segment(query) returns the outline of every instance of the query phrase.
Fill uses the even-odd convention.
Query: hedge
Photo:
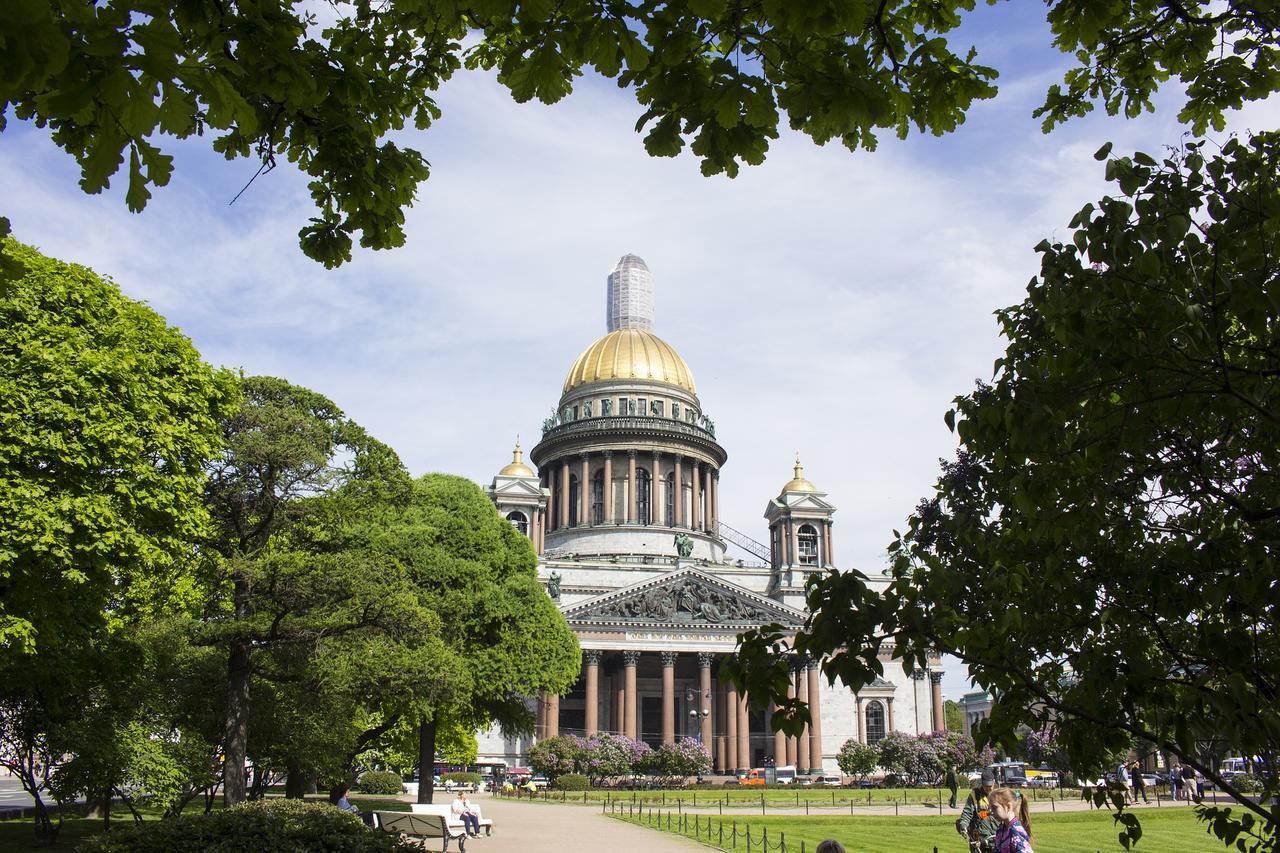
[[[568,791],[582,791],[586,790],[590,787],[588,778],[581,774],[571,773],[558,776],[554,783],[557,790]]]
[[[483,779],[482,775],[477,772],[450,772],[443,774],[441,778],[442,782],[452,781],[456,783],[461,783],[473,785],[477,785],[481,783]]]
[[[384,771],[367,771],[359,777],[357,788],[361,794],[398,795],[404,791],[401,777],[396,773]]]
[[[270,850],[274,853],[308,853],[321,850],[331,853],[420,853],[421,848],[390,834],[372,831],[356,816],[329,805],[285,799],[270,799],[244,804],[225,811],[114,825],[106,832],[85,841],[79,849],[82,853],[227,853],[249,850]]]

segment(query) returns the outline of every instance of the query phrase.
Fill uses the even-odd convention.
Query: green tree
[[[528,759],[530,766],[535,772],[545,775],[552,781],[562,775],[577,772],[583,761],[583,742],[578,738],[571,736],[557,736],[541,739],[528,750]]]
[[[409,480],[393,451],[371,437],[324,396],[273,377],[248,377],[241,380],[243,399],[238,412],[223,421],[224,451],[209,466],[206,501],[218,527],[206,543],[209,568],[208,599],[201,641],[228,649],[223,745],[225,750],[224,797],[229,805],[244,800],[253,654],[273,649],[316,649],[318,643],[362,631],[414,634],[422,630],[424,615],[398,566],[384,557],[343,548],[340,531],[345,519],[407,496]]]
[[[233,410],[237,398],[232,375],[210,369],[186,338],[150,309],[121,295],[117,287],[88,269],[49,258],[11,239],[0,240],[0,253],[7,260],[0,289],[0,663],[19,661],[63,633],[69,643],[114,621],[187,607],[194,601],[190,544],[207,530],[208,516],[201,501],[205,464],[220,446],[219,422]]]
[[[958,732],[963,731],[963,715],[958,703],[953,700],[944,700],[944,711],[947,731]]]
[[[283,158],[307,173],[317,213],[299,232],[305,254],[332,267],[349,258],[353,239],[372,249],[404,244],[403,212],[430,171],[421,153],[386,140],[408,123],[425,130],[441,115],[433,93],[464,65],[495,70],[516,100],[555,103],[590,69],[635,92],[646,149],[655,156],[673,156],[689,143],[705,174],[736,174],[740,163],[760,164],[782,120],[821,143],[837,139],[849,149],[874,149],[879,133],[947,133],[963,122],[972,102],[995,96],[995,70],[978,63],[975,52],[947,41],[976,0],[895,0],[791,4],[686,0],[677,3],[491,2],[465,7],[439,2],[334,3],[332,23],[322,28],[305,4],[227,0],[210,7],[141,0],[107,0],[88,6],[68,0],[11,0],[0,8],[0,130],[11,106],[17,119],[53,128],[53,141],[78,160],[83,190],[96,194],[128,162],[127,206],[138,211],[173,172],[172,157],[160,149],[161,138],[213,134],[212,148],[228,158],[255,157],[267,172]],[[1061,85],[1053,86],[1039,112],[1047,129],[1102,102],[1110,114],[1149,110],[1155,89],[1173,76],[1187,86],[1182,118],[1196,128],[1221,127],[1223,110],[1267,97],[1277,87],[1276,16],[1251,0],[1132,0],[1046,0],[1054,45],[1075,60]]]
[[[980,686],[1001,696],[980,736],[1014,749],[1017,726],[1052,727],[1074,770],[1085,779],[1103,769],[1109,753],[1143,741],[1197,769],[1236,803],[1232,808],[1201,808],[1220,839],[1253,838],[1259,849],[1275,849],[1280,821],[1273,774],[1260,800],[1246,796],[1221,775],[1206,744],[1242,755],[1280,756],[1280,713],[1273,676],[1280,671],[1276,542],[1280,534],[1280,344],[1277,335],[1280,241],[1280,134],[1230,140],[1214,153],[1195,142],[1159,161],[1144,154],[1107,160],[1107,173],[1118,191],[1075,215],[1069,242],[1039,244],[1042,265],[1023,302],[998,313],[1008,345],[991,384],[981,382],[946,415],[962,446],[892,546],[892,580],[883,598],[857,572],[816,577],[806,594],[814,613],[794,644],[798,652],[827,658],[824,670],[856,688],[881,670],[873,650],[889,639],[907,667],[921,666],[932,649],[958,656]],[[762,631],[747,640],[759,701],[768,701],[778,632]],[[1133,814],[1123,814],[1130,840],[1140,832]]]
[[[455,667],[467,674],[440,691],[437,698],[419,703],[419,802],[431,802],[437,734],[441,721],[459,721],[474,730],[496,723],[509,732],[530,732],[534,719],[526,699],[543,691],[564,692],[576,681],[580,667],[580,654],[575,636],[536,578],[536,557],[529,541],[500,516],[484,492],[467,479],[443,474],[429,474],[415,481],[408,506],[386,510],[384,517],[362,529],[359,547],[391,557],[404,568],[425,605],[435,612]]]
[[[849,739],[842,746],[837,755],[837,763],[841,771],[846,775],[863,779],[875,770],[879,760],[879,753],[875,746],[862,743],[855,739]]]

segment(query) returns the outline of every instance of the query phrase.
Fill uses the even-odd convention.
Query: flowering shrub
[[[837,763],[842,772],[850,776],[864,778],[872,772],[878,764],[879,754],[875,746],[864,744],[855,739],[849,739],[843,745],[837,756]]]
[[[635,772],[635,767],[650,748],[645,744],[636,742],[624,736],[610,733],[600,733],[584,740],[582,750],[580,764],[575,770],[587,776],[596,784],[607,779],[625,776]]]
[[[694,738],[687,737],[650,751],[636,768],[641,772],[658,777],[664,786],[683,784],[687,778],[705,773],[710,767],[710,756],[701,743]]]
[[[581,763],[584,749],[584,740],[575,736],[556,736],[538,741],[529,751],[529,764],[536,772],[544,775],[553,780],[562,775],[575,772]]]

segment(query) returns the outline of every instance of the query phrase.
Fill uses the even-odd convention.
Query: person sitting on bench
[[[480,828],[478,813],[474,806],[470,803],[464,790],[459,790],[452,805],[452,812],[461,819],[468,834],[472,837],[478,837]]]

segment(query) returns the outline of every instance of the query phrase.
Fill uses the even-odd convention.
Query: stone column
[[[726,730],[726,758],[725,771],[732,773],[736,769],[740,768],[738,745],[739,702],[737,689],[730,680],[725,686]]]
[[[792,556],[789,549],[791,544],[790,531],[790,520],[784,520],[781,525],[779,533],[782,545],[782,565],[784,566],[792,564]]]
[[[674,675],[674,668],[677,656],[675,652],[665,651],[661,653],[662,675],[662,744],[674,744],[675,736]]]
[[[546,736],[546,721],[547,717],[546,713],[547,703],[545,692],[539,691],[536,697],[536,715],[535,738],[540,740]]]
[[[824,536],[824,560],[826,565],[831,566],[835,565],[832,546],[832,526],[829,519],[823,526]]]
[[[580,482],[578,516],[580,525],[589,525],[593,522],[589,513],[591,505],[590,494],[589,455],[583,452],[580,456]]]
[[[599,664],[601,655],[599,651],[586,649],[583,653],[585,684],[585,735],[590,737],[598,733],[599,677]]]
[[[662,498],[664,492],[663,483],[660,473],[661,465],[659,451],[654,451],[651,470],[650,487],[651,491],[650,498],[650,523],[656,525],[665,525],[665,515],[663,511]]]
[[[799,524],[791,524],[791,539],[790,546],[793,557],[793,563],[800,564],[800,554],[798,546]]]
[[[935,731],[946,731],[945,708],[942,693],[942,672],[935,671],[929,673],[932,692],[933,726]]]
[[[626,693],[624,675],[620,672],[614,672],[613,679],[612,726],[612,732],[619,734],[625,734],[625,718],[624,713]]]
[[[545,537],[547,518],[547,512],[544,508],[537,511],[539,520],[538,530],[537,553],[542,554],[545,549]]]
[[[559,487],[560,505],[558,524],[559,529],[569,527],[570,513],[569,501],[570,497],[570,463],[566,460],[562,462]]]
[[[614,522],[612,455],[612,451],[604,451],[604,515],[605,523],[610,524]]]
[[[786,765],[787,736],[781,731],[775,730],[774,735],[774,755],[775,765]],[[770,708],[771,718],[778,710],[776,703],[771,703]]]
[[[675,502],[675,510],[674,517],[676,527],[684,526],[683,480],[682,469],[682,457],[677,454],[674,460],[674,470],[673,499]]]
[[[865,744],[866,740],[865,721],[863,716],[862,701],[861,696],[855,696],[855,724],[854,737],[859,742]]]
[[[553,693],[548,693],[546,735],[548,738],[558,736],[559,709],[560,695]]]
[[[638,520],[638,503],[636,467],[636,451],[628,450],[628,510],[627,523],[636,524]]]
[[[750,726],[749,709],[747,696],[744,692],[738,698],[737,710],[738,722],[738,768],[743,769],[751,769]]]
[[[701,486],[701,462],[695,462],[691,469],[692,487],[692,510],[691,527],[695,530],[703,530],[703,520]]]
[[[912,672],[912,695],[914,710],[914,723],[917,733],[924,733],[931,723],[931,711],[925,707],[926,703],[924,694],[929,690],[926,685],[927,673],[920,668]],[[922,720],[922,711],[926,712]]]
[[[810,772],[819,774],[823,773],[823,756],[821,722],[820,677],[820,664],[816,660],[809,663],[807,672],[808,680],[809,703],[811,712],[810,735]]]
[[[711,713],[703,714],[704,710],[713,712],[714,706],[711,677],[711,668],[713,657],[710,653],[703,652],[698,654],[699,672],[699,695],[696,709],[699,713],[701,742],[706,750],[711,754],[713,741],[713,722],[714,718]]]
[[[637,705],[638,701],[636,677],[636,669],[640,655],[639,651],[625,651],[623,655],[624,667],[624,699],[623,703],[624,723],[624,734],[634,740],[638,737],[637,726]]]
[[[887,722],[886,735],[894,730],[893,697],[887,697],[886,701],[887,711]]]
[[[811,757],[810,750],[811,740],[810,736],[811,730],[807,725],[799,736],[797,746],[797,758],[796,765],[798,773],[807,773],[811,766]],[[802,663],[796,671],[798,700],[807,705],[809,701],[809,683],[806,673],[805,665]]]
[[[797,738],[789,735],[786,739],[786,749],[785,764],[794,766],[797,762]],[[797,673],[796,669],[792,668],[790,674],[787,693],[789,699],[795,699],[797,695],[796,688],[796,677]]]
[[[710,495],[710,509],[709,530],[713,535],[718,533],[719,509],[719,495],[718,472],[714,469],[708,468],[708,484]]]
[[[555,514],[555,510],[557,498],[557,493],[555,487],[555,469],[549,466],[543,471],[542,476],[545,480],[545,486],[548,491],[546,510],[546,521],[554,530]]]

